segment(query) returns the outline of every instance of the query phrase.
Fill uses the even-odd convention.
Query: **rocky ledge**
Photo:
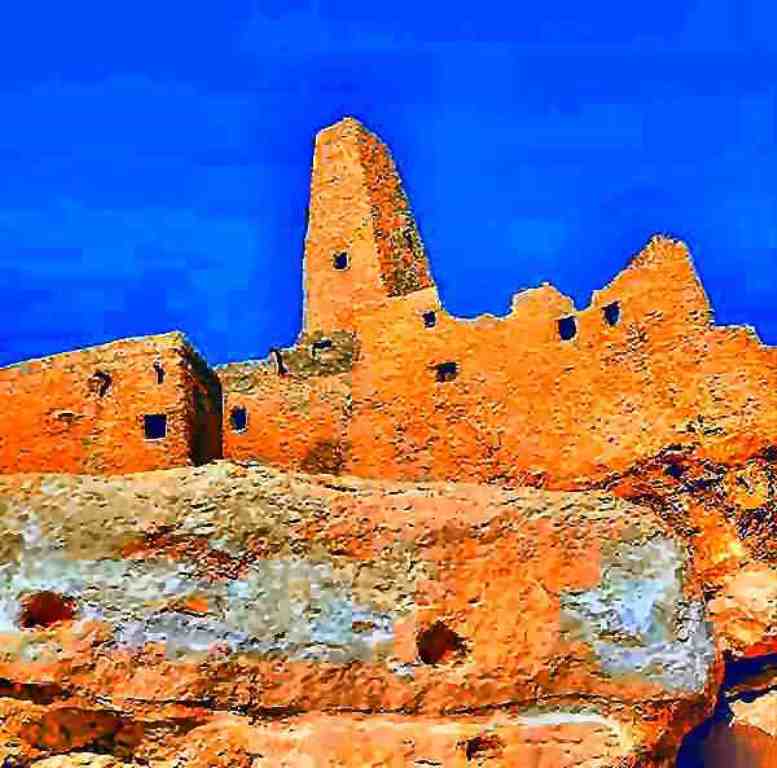
[[[702,759],[723,706],[756,761],[768,759],[777,738],[772,705],[777,687],[777,586],[773,458],[767,454],[735,468],[703,464],[678,455],[664,455],[594,488],[570,492],[438,483],[420,485],[289,474],[262,467],[220,462],[204,467],[113,477],[22,475],[0,477],[0,766],[230,766],[512,766],[610,768],[673,766],[679,749]]]

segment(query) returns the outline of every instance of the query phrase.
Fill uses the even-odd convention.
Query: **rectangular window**
[[[237,406],[230,411],[230,422],[233,431],[238,432],[246,431],[247,426],[247,412],[245,407]]]
[[[146,439],[153,440],[158,440],[166,437],[167,425],[167,416],[163,414],[144,415],[144,434]]]

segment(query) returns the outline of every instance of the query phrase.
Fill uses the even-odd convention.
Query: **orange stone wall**
[[[221,455],[220,383],[179,332],[164,335],[125,340],[35,360],[0,369],[0,409],[4,415],[0,439],[0,472],[54,471],[112,474],[201,463]],[[145,439],[143,417],[147,414],[167,414],[167,434],[163,439]],[[163,381],[158,383],[155,362],[165,371]]]
[[[343,330],[355,334],[359,351],[346,375],[317,371],[300,380],[267,366],[253,400],[242,394],[253,423],[238,437],[225,428],[225,457],[259,459],[299,470],[315,443],[339,440],[340,472],[395,479],[507,480],[549,486],[573,487],[624,469],[670,445],[682,445],[717,460],[741,460],[773,441],[777,433],[777,353],[762,345],[751,328],[714,326],[710,306],[684,244],[658,236],[581,311],[549,284],[516,294],[508,316],[462,319],[451,316],[441,305],[397,171],[385,146],[353,119],[347,119],[322,131],[316,140],[305,256],[305,306],[303,334],[290,354],[306,354],[307,336]],[[574,316],[578,333],[570,340],[560,338],[558,320]],[[455,379],[438,382],[436,366],[455,362]],[[613,326],[606,321],[603,308],[617,301],[620,316]],[[348,269],[334,269],[333,257],[340,252],[348,253]],[[234,399],[231,380],[224,382],[226,400]],[[422,315],[433,310],[435,324],[428,328]]]

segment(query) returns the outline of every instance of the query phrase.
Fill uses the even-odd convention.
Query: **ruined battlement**
[[[516,293],[508,315],[462,319],[449,314],[441,304],[421,236],[388,148],[357,121],[347,117],[316,137],[304,258],[304,320],[300,335],[293,347],[275,350],[263,361],[231,364],[211,370],[179,333],[128,340],[0,369],[0,404],[15,415],[0,430],[0,471],[124,472],[199,463],[218,457],[264,462],[290,469],[408,480],[452,479],[572,487],[597,481],[671,447],[718,460],[743,460],[772,442],[777,428],[777,355],[748,328],[714,326],[710,305],[684,243],[657,235],[582,310],[550,284]],[[164,435],[149,438],[147,416],[164,416]],[[155,379],[157,363],[168,373],[164,383]]]

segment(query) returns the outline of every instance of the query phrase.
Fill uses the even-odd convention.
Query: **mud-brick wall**
[[[218,369],[224,397],[223,454],[225,458],[240,460],[257,460],[289,468],[312,472],[340,473],[347,462],[350,446],[346,438],[350,413],[351,371],[358,351],[352,334],[340,332],[327,336],[319,332],[311,335],[303,334],[295,347],[276,351],[267,362],[228,365]]]
[[[549,285],[516,294],[510,314],[465,320],[448,315],[431,289],[396,298],[377,311],[361,315],[357,328],[361,354],[352,374],[352,404],[349,436],[351,451],[345,473],[366,477],[528,482],[553,487],[569,487],[625,469],[670,445],[698,449],[700,455],[721,460],[743,460],[772,443],[777,432],[777,350],[763,346],[749,329],[714,327],[708,302],[685,246],[667,238],[655,238],[608,286],[595,293],[589,307],[577,310],[571,300]],[[561,337],[560,320],[570,324],[568,338]],[[431,311],[434,322],[424,322]]]
[[[111,474],[187,465],[219,456],[218,435],[203,438],[203,433],[216,430],[214,422],[219,419],[220,394],[218,380],[208,371],[181,333],[126,340],[30,361],[0,370],[0,408],[4,415],[0,429],[0,472],[52,471]],[[148,437],[145,416],[166,416],[165,436]]]

